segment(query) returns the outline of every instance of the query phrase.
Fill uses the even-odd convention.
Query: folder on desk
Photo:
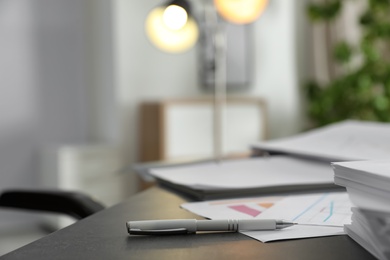
[[[201,200],[254,195],[267,193],[286,192],[303,191],[323,189],[338,188],[333,182],[333,176],[332,169],[328,163],[284,156],[274,156],[270,157],[261,157],[223,161],[219,163],[213,162],[165,168],[150,169],[150,174],[157,179],[159,183],[185,193]]]
[[[293,136],[269,141],[253,143],[252,148],[258,151],[262,152],[279,153],[300,156],[329,162],[355,160],[370,159],[382,159],[390,157],[390,124],[386,123],[363,121],[347,120],[309,131]]]

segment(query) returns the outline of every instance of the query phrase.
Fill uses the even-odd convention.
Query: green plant
[[[358,44],[353,45],[345,41],[341,41],[333,46],[333,60],[343,68],[343,73],[324,86],[313,80],[305,86],[308,100],[308,114],[314,126],[319,126],[346,119],[356,119],[376,121],[390,121],[390,4],[390,0],[367,0],[367,8],[360,16],[358,23],[362,31],[362,36]],[[332,23],[339,14],[347,0],[329,0],[323,3],[310,3],[306,11],[313,22],[319,22]],[[361,61],[356,65],[356,56]]]

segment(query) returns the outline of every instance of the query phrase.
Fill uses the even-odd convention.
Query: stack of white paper
[[[352,203],[357,207],[353,209],[352,224],[345,226],[345,232],[379,259],[390,259],[390,160],[372,160],[370,161],[360,161],[333,163],[335,183],[342,186],[346,187]]]
[[[362,209],[353,208],[352,223],[351,225],[345,225],[345,229],[346,233],[375,256],[379,259],[390,259],[390,214],[383,212],[370,211]]]

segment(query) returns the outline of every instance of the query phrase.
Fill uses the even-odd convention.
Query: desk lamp
[[[164,5],[157,7],[150,12],[146,20],[145,29],[149,38],[154,45],[165,52],[176,53],[183,52],[193,47],[198,39],[199,31],[198,26],[192,15],[190,4],[184,0],[173,0]]]
[[[214,4],[219,14],[226,20],[232,23],[239,24],[248,24],[254,22],[260,15],[264,10],[267,4],[268,0],[214,0]]]
[[[268,0],[204,0],[205,9],[205,22],[210,24],[212,29],[214,48],[215,79],[214,82],[214,131],[213,135],[214,145],[214,156],[217,162],[222,160],[222,151],[223,135],[222,126],[223,124],[222,111],[226,97],[226,42],[225,31],[219,19],[218,14],[224,19],[229,22],[239,24],[246,24],[254,22],[264,10]],[[146,33],[153,44],[161,50],[172,53],[178,53],[186,51],[194,46],[199,36],[199,29],[191,11],[191,7],[188,1],[184,0],[173,0],[152,10],[146,20]],[[209,4],[213,1],[213,5]]]

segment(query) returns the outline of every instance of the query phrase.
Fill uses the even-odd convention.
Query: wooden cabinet
[[[145,102],[141,104],[139,114],[140,123],[139,134],[139,161],[148,161],[192,159],[209,158],[213,156],[213,98],[198,98],[196,99],[177,99]],[[224,107],[223,134],[223,149],[224,156],[247,154],[250,150],[250,144],[256,141],[263,140],[267,137],[266,108],[265,102],[260,98],[238,97],[233,97],[228,99]]]

